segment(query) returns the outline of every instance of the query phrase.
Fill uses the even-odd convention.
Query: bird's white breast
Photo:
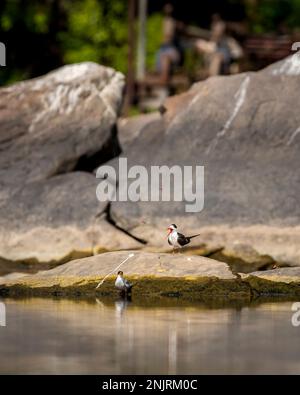
[[[177,236],[177,231],[171,231],[173,232],[169,235],[169,239],[172,245],[175,246],[180,246],[177,241],[178,235]]]
[[[124,285],[124,281],[122,277],[118,276],[115,282],[115,287],[120,288],[124,288],[125,284]]]

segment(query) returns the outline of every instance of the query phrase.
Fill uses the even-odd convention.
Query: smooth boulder
[[[0,294],[9,295],[54,295],[61,296],[68,295],[90,297],[117,295],[114,284],[118,270],[122,270],[125,276],[133,285],[133,296],[137,298],[142,297],[152,297],[173,296],[194,299],[213,299],[217,298],[234,299],[245,299],[250,300],[254,296],[287,296],[291,298],[300,297],[300,275],[299,268],[285,268],[262,272],[256,272],[248,274],[234,274],[226,263],[203,257],[193,255],[187,256],[180,254],[152,253],[140,251],[118,251],[105,253],[95,256],[72,261],[50,270],[40,271],[33,275],[23,275],[19,273],[13,275],[7,275],[0,278]]]
[[[44,180],[54,175],[69,172],[80,166],[80,159],[91,158],[99,151],[98,164],[106,160],[104,149],[111,150],[112,131],[117,119],[122,99],[124,84],[124,76],[110,68],[104,67],[91,62],[67,65],[44,76],[12,85],[1,89],[0,100],[0,183],[1,189],[0,198],[7,195],[5,191],[7,187],[13,190],[18,190],[25,184],[33,181]],[[101,159],[101,149],[103,156]]]
[[[77,64],[67,65],[44,76],[1,88],[0,103],[0,272],[8,272],[10,265],[12,270],[38,270],[38,263],[49,267],[75,258],[91,255],[103,250],[133,248],[139,245],[134,240],[118,230],[107,220],[106,203],[99,202],[96,197],[97,180],[92,172],[97,166],[117,155],[120,151],[116,136],[116,123],[121,107],[125,80],[122,74],[112,69],[89,62]]]
[[[116,292],[114,283],[118,270],[122,270],[126,278],[134,284],[133,291],[136,296],[172,296],[200,297],[206,295],[214,298],[223,295],[235,297],[249,297],[249,288],[238,281],[236,276],[232,273],[227,264],[203,257],[195,256],[186,257],[180,254],[176,255],[161,253],[155,253],[131,251],[123,251],[121,252],[110,252],[91,257],[76,260],[59,266],[51,270],[41,271],[34,275],[22,276],[18,275],[14,278],[7,276],[1,279],[0,293],[18,294],[49,295],[53,294],[60,295],[80,295],[84,296],[107,295],[112,295]]]
[[[260,71],[228,76],[213,77],[196,84],[187,92],[169,99],[165,103],[165,110],[160,119],[149,123],[136,133],[139,137],[126,146],[122,155],[128,159],[128,167],[135,165],[144,165],[150,174],[151,165],[189,165],[200,165],[205,167],[204,208],[201,212],[190,213],[186,211],[186,201],[154,202],[112,202],[111,215],[116,222],[134,234],[149,235],[151,228],[163,230],[171,223],[176,223],[184,233],[194,232],[202,234],[202,238],[197,239],[198,243],[208,243],[224,246],[235,243],[247,244],[262,255],[267,255],[284,265],[299,265],[300,211],[298,200],[300,193],[300,114],[297,107],[300,97],[300,63],[297,54]],[[148,237],[148,242],[152,243],[153,238]]]

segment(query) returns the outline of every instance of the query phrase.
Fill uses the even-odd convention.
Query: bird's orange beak
[[[168,234],[170,234],[172,231],[172,229],[168,227],[167,230],[168,230]]]

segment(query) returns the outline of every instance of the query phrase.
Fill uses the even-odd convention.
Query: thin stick
[[[124,260],[114,269],[101,280],[95,289],[98,289],[104,282],[107,277],[108,277],[118,269],[129,259],[135,255],[132,253]]]

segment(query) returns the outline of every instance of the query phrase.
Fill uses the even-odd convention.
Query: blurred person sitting
[[[156,58],[156,69],[160,76],[160,80],[163,85],[168,86],[172,73],[176,67],[180,65],[182,61],[183,55],[180,45],[179,40],[179,33],[183,26],[180,22],[175,19],[173,15],[173,8],[172,4],[168,3],[164,6],[163,33],[162,43],[157,53]]]
[[[195,44],[198,51],[203,54],[208,64],[208,76],[222,75],[230,74],[230,67],[232,62],[240,58],[243,54],[243,50],[234,38],[227,35],[226,32],[226,24],[217,13],[212,16],[211,31],[211,35],[210,40],[198,39]]]

